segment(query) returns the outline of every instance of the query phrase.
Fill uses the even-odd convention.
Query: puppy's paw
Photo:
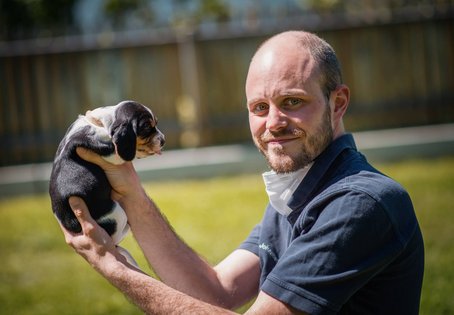
[[[126,249],[122,247],[117,245],[116,247],[118,251],[127,261],[130,264],[138,269],[140,269],[137,262],[136,261],[132,256]]]

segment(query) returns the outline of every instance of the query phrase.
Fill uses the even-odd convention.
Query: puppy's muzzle
[[[158,133],[154,135],[151,139],[138,139],[137,146],[136,158],[141,159],[139,158],[144,158],[151,155],[156,155],[154,154],[160,155],[163,147],[165,144],[165,138],[163,134],[159,131],[158,132]]]

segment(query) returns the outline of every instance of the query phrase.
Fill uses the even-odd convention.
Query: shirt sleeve
[[[293,240],[265,281],[261,289],[276,298],[297,308],[312,314],[334,314],[339,312],[343,304],[360,288],[390,263],[403,248],[397,236],[391,220],[378,201],[363,192],[353,191],[342,192],[338,191],[313,202],[294,230],[299,233]]]
[[[261,224],[257,224],[253,229],[246,240],[241,244],[240,243],[239,249],[244,249],[249,251],[258,256],[259,256],[259,236],[260,234]]]

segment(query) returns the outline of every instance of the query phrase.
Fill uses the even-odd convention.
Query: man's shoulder
[[[392,197],[394,198],[407,195],[407,193],[403,186],[393,179],[377,171],[365,170],[363,169],[344,177],[337,182],[332,184],[332,189],[344,189],[361,191],[368,194],[379,201],[386,201],[386,197]]]
[[[322,190],[329,190],[336,189],[361,191],[380,201],[386,201],[386,197],[390,197],[394,198],[407,195],[406,191],[401,184],[378,170],[367,161],[366,157],[356,150],[343,150],[332,163],[325,173],[325,180],[320,181]]]
[[[405,243],[413,233],[414,230],[417,226],[417,221],[411,199],[404,187],[391,178],[381,173],[367,170],[363,170],[345,177],[332,184],[328,187],[312,200],[312,205],[323,202],[329,209],[331,204],[336,208],[340,204],[348,206],[346,209],[336,209],[340,211],[348,211],[352,215],[377,215],[386,217],[388,222],[393,226],[401,241]]]

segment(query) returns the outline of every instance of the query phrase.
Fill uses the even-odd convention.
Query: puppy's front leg
[[[97,142],[97,146],[98,148],[105,147],[105,150],[100,150],[103,152],[99,152],[102,158],[106,161],[112,164],[119,165],[124,163],[125,162],[117,153],[117,149],[115,143],[113,143],[112,139],[108,133],[103,129],[101,128],[97,128],[97,131],[95,137]]]

